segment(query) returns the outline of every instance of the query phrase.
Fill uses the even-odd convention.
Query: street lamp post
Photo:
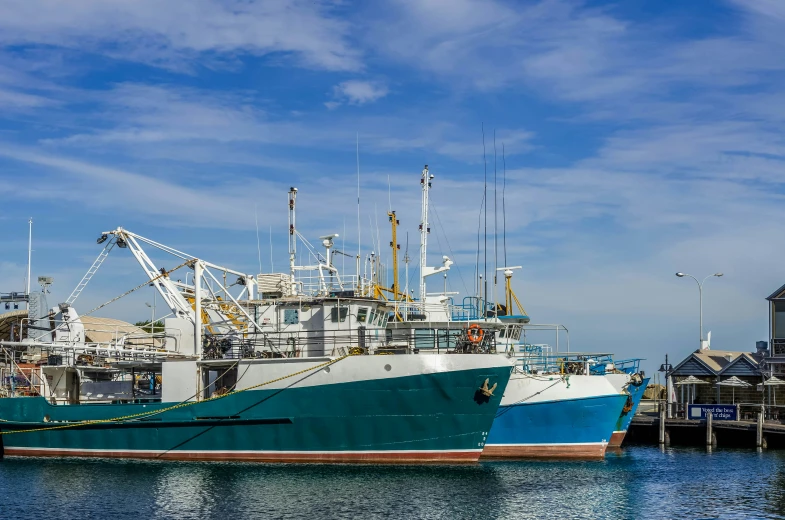
[[[675,275],[680,278],[685,277],[689,277],[696,281],[699,289],[700,320],[699,346],[702,350],[703,346],[703,322],[702,299],[702,287],[706,280],[712,277],[722,277],[723,273],[720,272],[709,275],[700,281],[692,275],[684,273],[679,272]]]
[[[156,298],[156,293],[154,293],[154,297],[152,306],[149,302],[145,302],[146,307],[151,308],[150,333],[154,333],[155,314]]]

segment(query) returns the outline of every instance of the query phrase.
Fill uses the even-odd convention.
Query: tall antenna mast
[[[497,229],[498,222],[497,213],[497,156],[495,136],[495,130],[494,128],[493,136],[494,158],[494,241],[493,239],[494,247],[494,267],[493,290],[494,312],[494,316],[496,316],[498,310],[497,287],[498,253],[498,242],[497,238],[498,234]]]
[[[29,219],[29,229],[28,252],[28,264],[27,268],[26,291],[26,295],[28,295],[28,300],[27,305],[28,311],[30,307],[29,298],[31,288],[31,268],[32,246],[32,230],[33,220],[31,216]]]
[[[360,171],[359,148],[359,132],[356,135],[356,159],[357,181],[357,221],[358,241],[357,264],[357,277],[358,289],[362,290],[362,285],[360,282],[361,275],[360,270],[361,248],[361,230],[360,207]]]
[[[484,182],[483,201],[485,205],[484,212],[484,260],[483,278],[484,280],[483,301],[482,318],[485,314],[485,301],[487,301],[488,293],[487,261],[487,212],[488,208],[487,199],[487,168],[486,153],[484,135],[484,124],[481,126],[482,130],[483,149],[484,171]]]
[[[295,266],[296,258],[296,245],[297,241],[296,230],[296,202],[297,188],[291,187],[288,193],[289,197],[289,242],[290,276],[291,290],[292,294],[296,294]]]
[[[406,301],[409,301],[409,284],[408,267],[410,259],[408,252],[408,230],[406,236],[406,246],[404,259],[405,265],[405,288],[404,290]]]
[[[259,269],[259,273],[262,273],[261,249],[260,245],[260,241],[258,221],[258,205],[255,205],[255,219],[256,229],[257,247],[258,253]]]
[[[428,223],[429,190],[431,186],[431,181],[434,176],[429,174],[428,165],[426,165],[422,171],[421,181],[422,193],[421,212],[420,235],[421,239],[420,250],[420,282],[419,293],[421,301],[425,302],[426,290],[425,274],[427,259],[427,240],[430,229]]]
[[[504,265],[507,266],[506,232],[506,210],[505,203],[506,181],[506,167],[505,152],[504,143],[502,143],[503,151],[503,187],[502,198],[503,220],[503,245]]]
[[[269,241],[270,251],[271,269],[271,273],[275,272],[274,267],[273,251],[272,230],[272,226],[270,226],[269,229]]]

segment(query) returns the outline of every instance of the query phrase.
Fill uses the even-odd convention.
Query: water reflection
[[[690,448],[628,448],[597,462],[496,462],[470,466],[355,466],[194,463],[68,459],[60,460],[7,458],[0,462],[0,505],[3,518],[20,517],[65,518],[241,518],[262,517],[285,518],[538,518],[617,518],[738,517],[785,518],[785,454],[774,451],[688,449]]]

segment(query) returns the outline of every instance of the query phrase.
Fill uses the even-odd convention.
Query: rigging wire
[[[479,298],[481,290],[480,281],[479,257],[480,251],[480,236],[482,221],[482,214],[485,201],[484,196],[481,201],[481,205],[479,209],[478,216],[477,246],[476,254],[475,271],[475,296]]]
[[[497,297],[497,286],[498,264],[498,234],[497,229],[498,225],[497,202],[498,199],[497,194],[497,152],[495,136],[495,130],[494,128],[493,137],[494,159],[494,238],[493,242],[494,244],[494,257],[493,286],[494,314],[496,313]]]
[[[255,205],[255,219],[256,229],[257,247],[258,253],[259,269],[259,273],[262,273],[262,269],[261,252],[259,232],[258,217],[258,205]]]
[[[505,203],[506,181],[506,167],[505,152],[504,143],[502,143],[503,153],[503,182],[502,199],[503,221],[503,244],[504,266],[507,266],[506,230],[506,210]]]
[[[456,257],[450,245],[446,232],[436,209],[436,206],[432,204],[431,206],[438,225],[441,229],[446,241],[447,247],[454,262],[454,266],[455,266],[460,278],[464,288],[464,289],[468,295],[469,291],[461,272],[460,267],[456,261]],[[437,236],[437,242],[438,240],[441,248],[441,244],[438,238],[438,233]]]
[[[483,299],[487,301],[487,288],[488,284],[487,273],[487,215],[488,205],[486,203],[483,222],[484,222],[484,265],[483,274],[484,284]],[[484,172],[484,180],[483,201],[484,203],[487,202],[487,166],[485,142],[484,128],[484,124],[481,125],[482,133],[483,150]],[[483,314],[485,314],[485,310],[483,307]]]

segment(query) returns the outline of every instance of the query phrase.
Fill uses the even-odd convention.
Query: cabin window
[[[362,307],[358,309],[357,316],[357,321],[361,323],[365,323],[367,318],[368,312],[368,308]]]
[[[289,325],[299,324],[299,313],[298,309],[284,309],[284,324]]]
[[[344,306],[337,306],[331,308],[331,322],[345,322],[346,318],[348,314],[348,307]]]
[[[373,325],[375,322],[376,318],[376,314],[374,310],[372,308],[370,311],[370,315],[368,321],[369,324]]]
[[[386,326],[386,322],[388,317],[388,314],[386,313],[380,313],[379,325],[383,327]]]

